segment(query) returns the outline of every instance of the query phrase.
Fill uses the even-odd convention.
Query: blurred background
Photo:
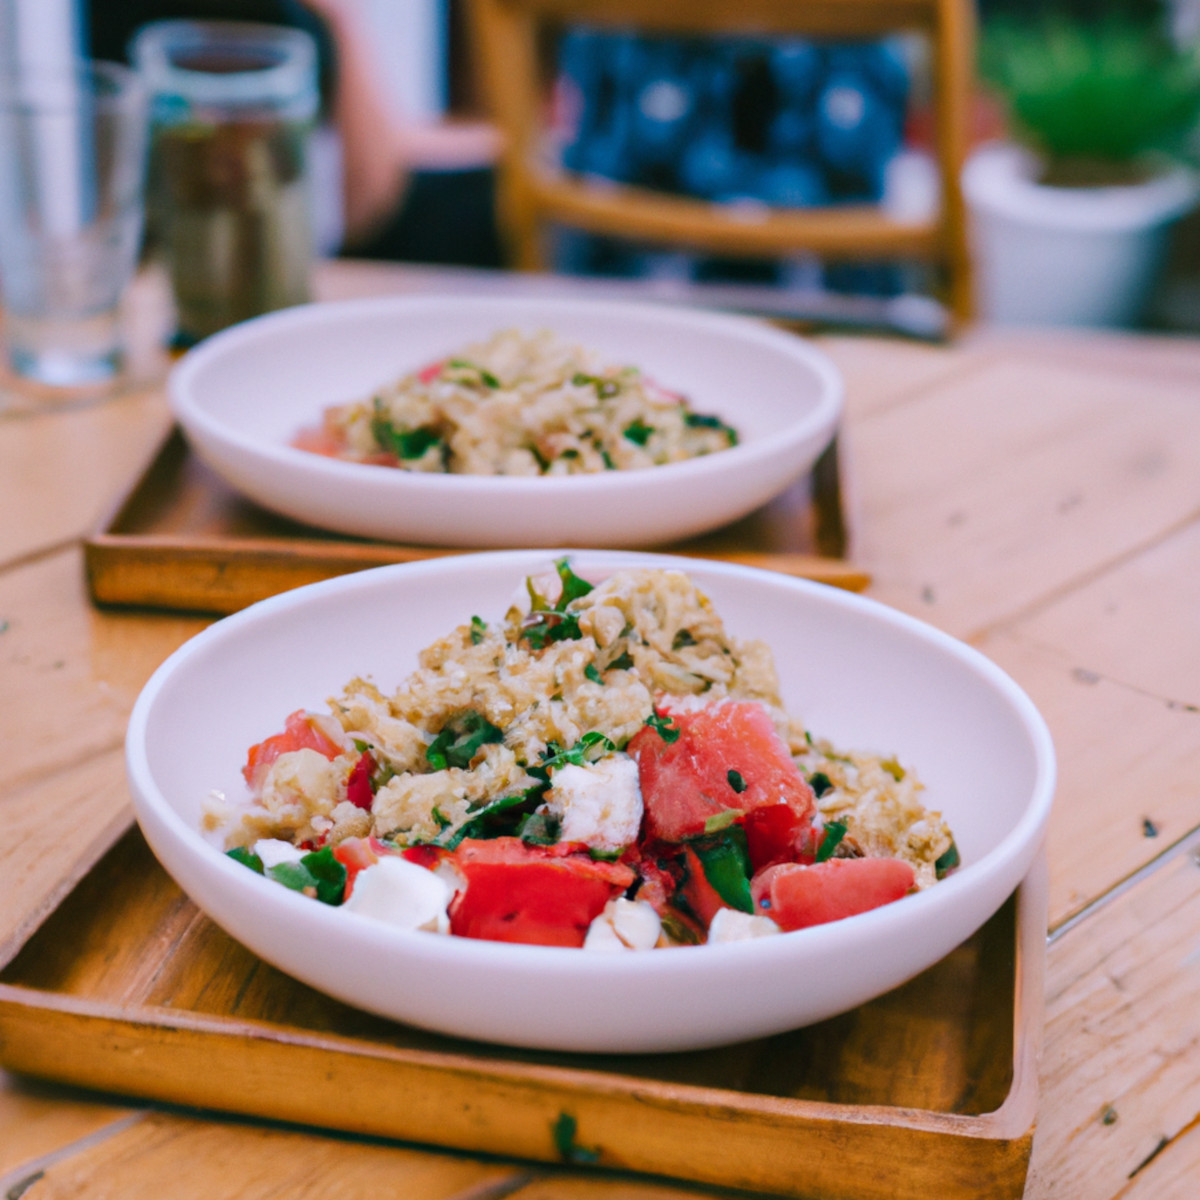
[[[974,86],[964,122],[962,193],[969,239],[973,312],[976,318],[1011,324],[1095,325],[1200,332],[1200,0],[965,0],[961,9],[975,30],[968,67]],[[672,37],[623,28],[568,25],[541,43],[537,67],[544,77],[543,153],[562,175],[590,186],[701,201],[752,225],[766,213],[875,208],[897,222],[935,222],[954,198],[938,181],[939,86],[928,36],[903,30],[881,37]],[[513,266],[516,255],[500,178],[504,142],[470,0],[0,0],[0,63],[46,63],[78,56],[128,61],[130,40],[146,22],[179,17],[263,22],[306,29],[318,47],[320,109],[307,172],[316,252],[477,267]],[[788,252],[741,254],[598,233],[560,223],[546,234],[545,266],[559,272],[722,285],[785,297],[945,297],[936,266],[918,255],[824,254],[799,246]]]

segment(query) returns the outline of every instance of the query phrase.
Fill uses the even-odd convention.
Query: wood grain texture
[[[1153,406],[1144,404],[1146,381],[1135,375],[1062,366],[1034,357],[999,359],[854,424],[855,474],[861,485],[859,555],[874,573],[873,595],[967,639],[1109,569],[1200,514],[1196,487],[1200,416],[1195,387],[1175,379],[1157,384]]]
[[[1049,947],[1044,1090],[1029,1196],[1129,1197],[1182,1200],[1195,1196],[1200,1172],[1200,1142],[1195,1135],[1200,1092],[1195,1053],[1200,1038],[1200,892],[1200,836],[1192,836],[1164,858],[1163,863],[1078,924],[1069,928]]]
[[[28,1200],[125,1200],[223,1200],[275,1200],[280,1197],[319,1196],[327,1200],[372,1200],[380,1196],[403,1196],[407,1200],[490,1200],[510,1193],[525,1177],[518,1168],[401,1148],[312,1137],[302,1131],[207,1123],[161,1112],[125,1128],[67,1160],[50,1166],[22,1195]]]

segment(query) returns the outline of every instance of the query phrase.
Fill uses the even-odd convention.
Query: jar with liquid
[[[177,340],[185,345],[249,317],[309,300],[313,251],[308,174],[309,144],[318,106],[316,46],[311,36],[300,30],[244,22],[162,21],[143,26],[132,42],[132,58],[150,93],[152,131],[148,230],[165,255],[177,309]]]

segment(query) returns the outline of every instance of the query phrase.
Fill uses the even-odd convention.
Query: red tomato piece
[[[815,849],[812,845],[812,827],[810,822],[800,817],[790,805],[785,804],[762,805],[746,814],[743,822],[752,874],[772,865],[785,862],[812,861]]]
[[[374,796],[371,781],[371,777],[376,768],[375,760],[369,752],[364,752],[353,767],[347,781],[347,800],[359,808],[370,811]]]
[[[293,447],[328,457],[338,457],[344,448],[342,440],[332,431],[324,426],[301,429],[292,440]]]
[[[504,837],[487,840],[464,840],[453,854],[456,866],[466,882],[449,906],[451,933],[460,936],[508,942],[581,947],[589,926],[610,898],[625,891],[634,880],[635,872],[623,864],[597,861],[566,846],[529,846],[516,838]]]
[[[446,363],[443,359],[429,364],[417,372],[417,377],[420,382],[426,384],[430,382],[438,376]]]
[[[347,838],[332,848],[333,857],[346,868],[347,874],[343,900],[348,899],[352,892],[357,873],[378,862],[379,854],[375,847],[379,844],[372,838]]]
[[[901,898],[915,885],[915,874],[910,864],[894,858],[845,858],[807,865],[787,863],[770,866],[753,877],[751,884],[755,913],[771,917],[783,930],[793,930],[837,920],[876,908]]]
[[[332,761],[342,752],[341,748],[327,737],[313,722],[311,717],[303,710],[298,710],[287,717],[284,732],[274,735],[251,747],[243,771],[246,780],[253,788],[259,784],[267,768],[284,753],[306,748],[313,749]]]
[[[628,752],[637,759],[645,813],[644,834],[647,839],[676,842],[705,833],[705,821],[729,808],[748,812],[764,805],[787,804],[800,822],[808,822],[815,805],[813,793],[775,729],[769,713],[757,702],[723,701],[695,711],[663,712],[681,730],[675,742],[666,742],[653,727],[645,726],[629,743]]]

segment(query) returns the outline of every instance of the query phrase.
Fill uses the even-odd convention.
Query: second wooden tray
[[[780,1036],[704,1052],[653,1056],[581,1056],[527,1052],[431,1035],[364,1014],[317,993],[264,964],[207,920],[158,866],[138,832],[132,829],[72,892],[0,974],[0,1063],[10,1069],[114,1092],[410,1141],[548,1162],[631,1170],[733,1188],[836,1200],[1015,1200],[1023,1193],[1035,1117],[1046,911],[1044,862],[978,934],[908,984],[838,1018]]]
[[[193,456],[178,431],[172,433],[114,512],[84,544],[92,599],[102,603],[149,606],[225,614],[290,588],[364,568],[465,551],[382,543],[325,533],[268,512],[243,499]],[[746,519],[713,534],[665,548],[672,551],[765,567],[855,590],[868,586],[869,576],[843,559],[847,540],[836,449],[829,450],[818,463],[813,474]]]

